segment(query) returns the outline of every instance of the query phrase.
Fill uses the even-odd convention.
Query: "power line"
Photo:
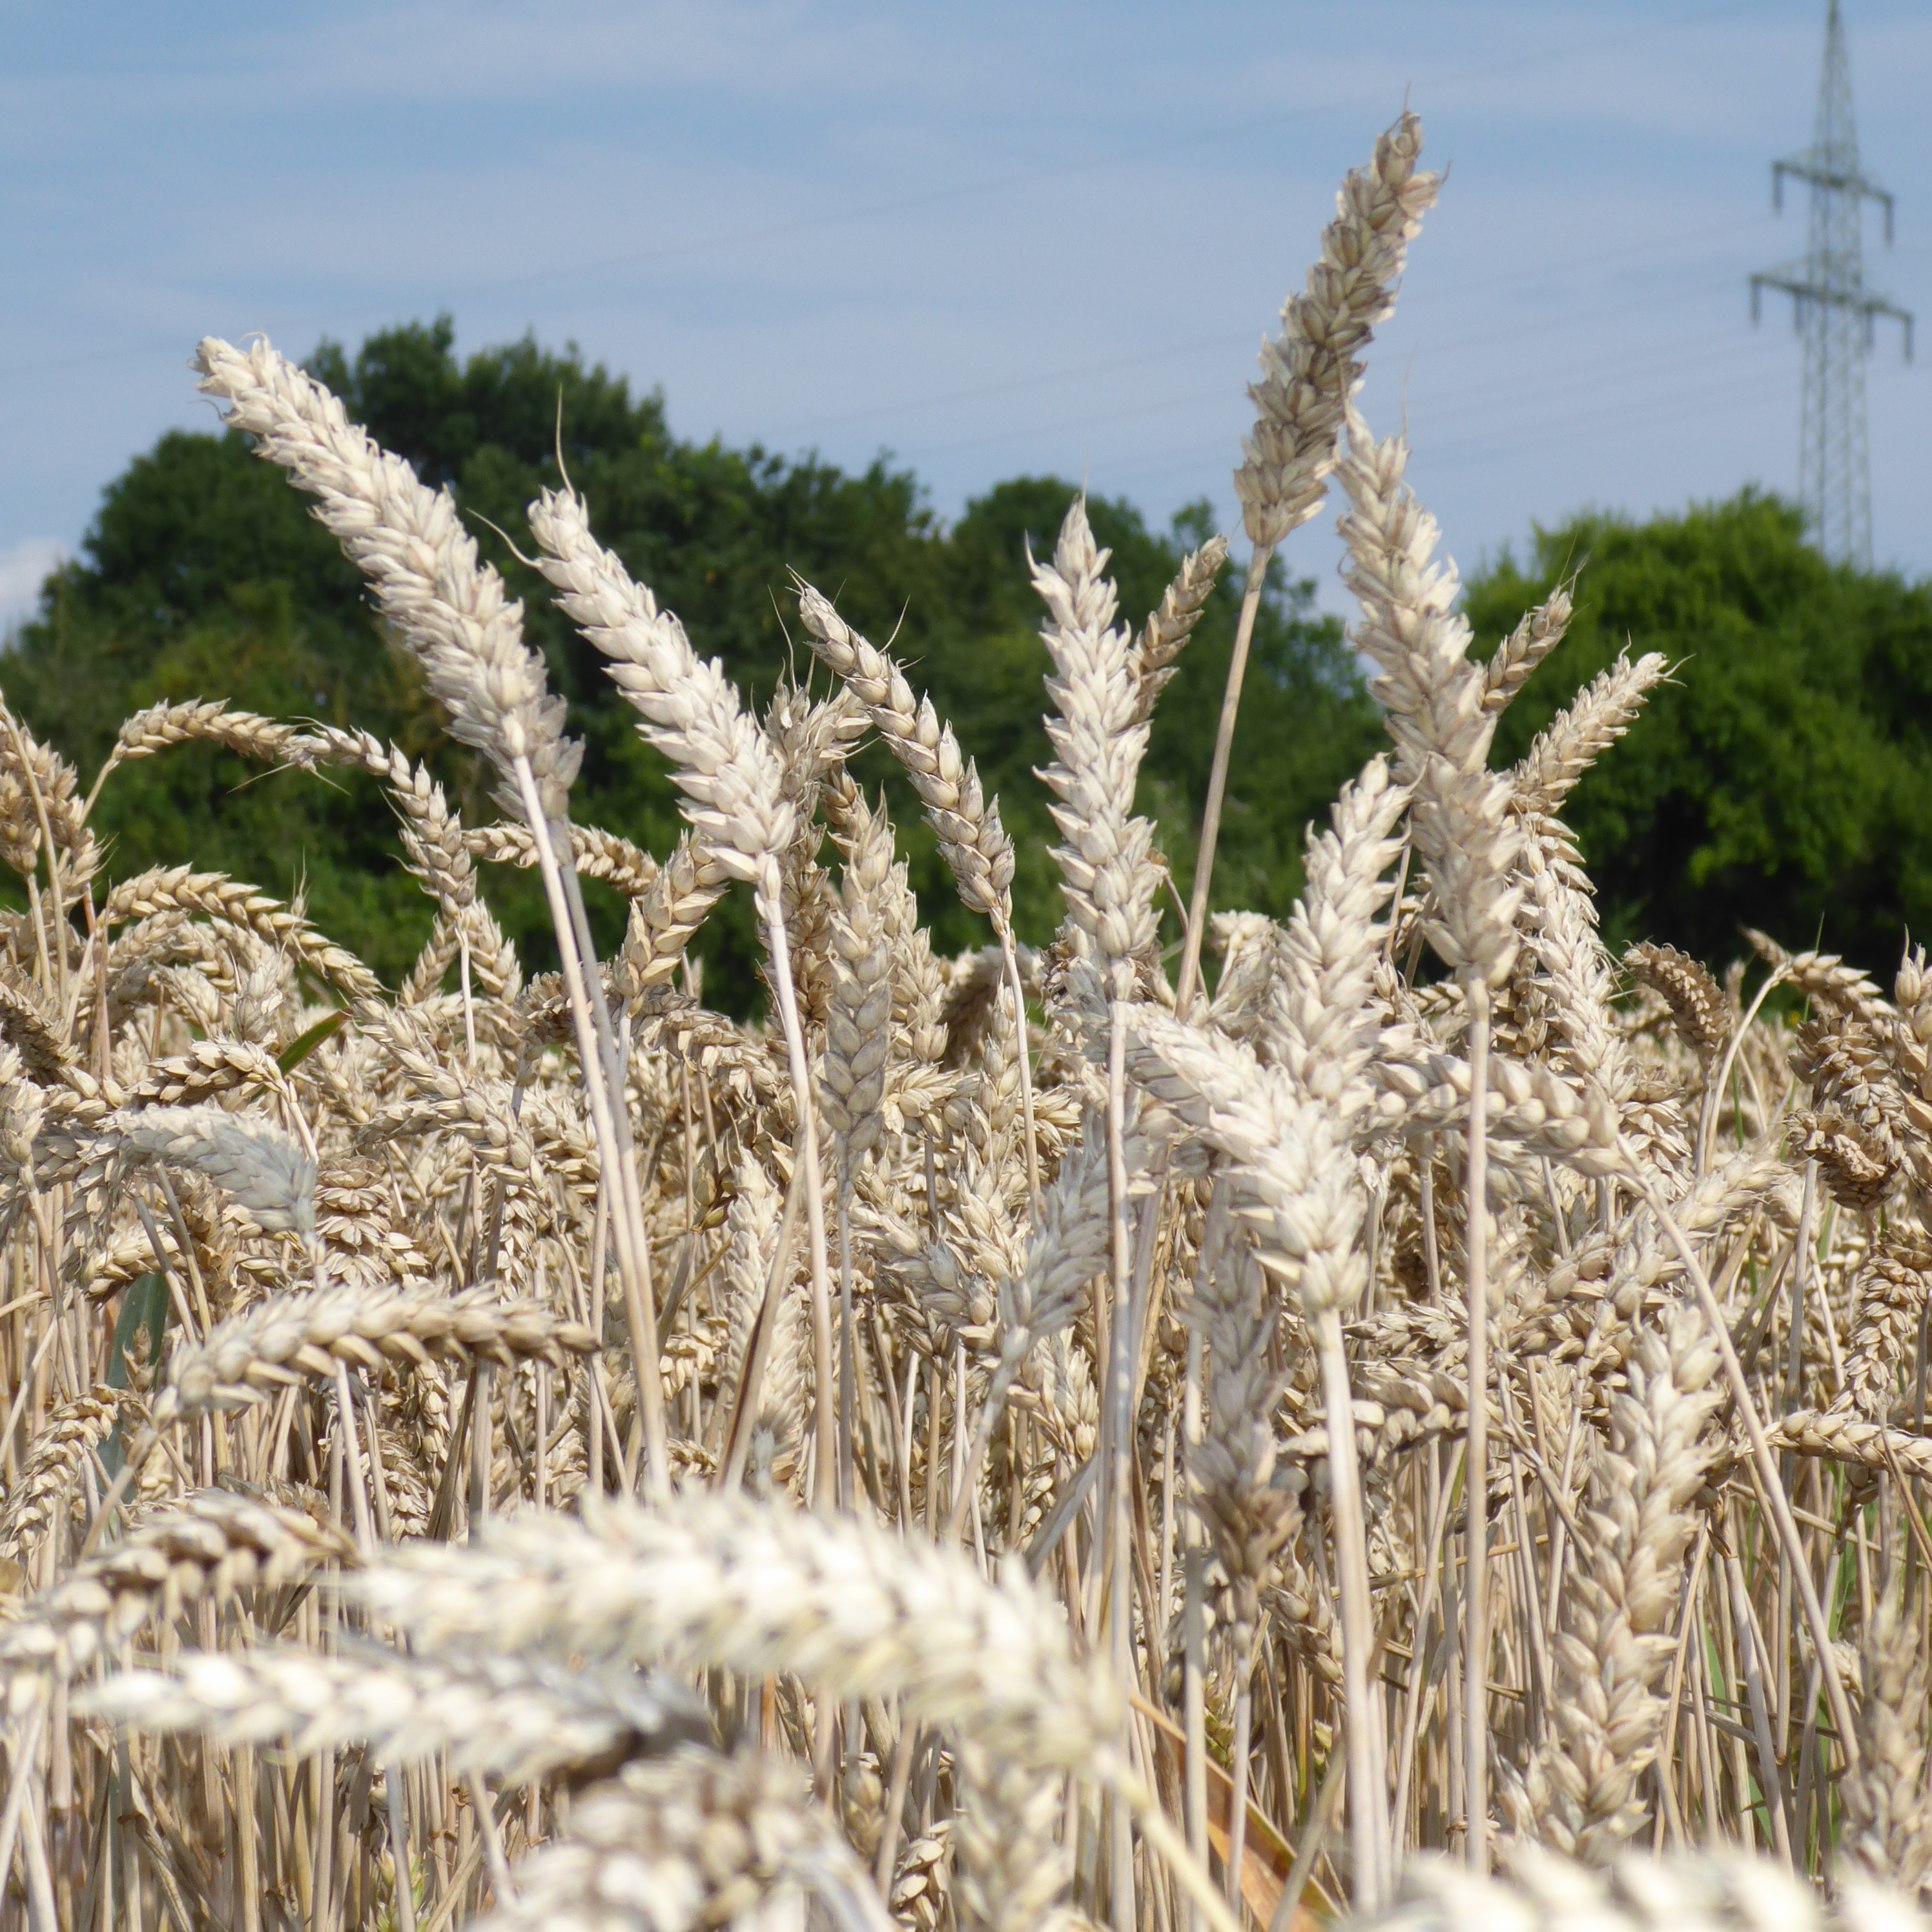
[[[1227,332],[1104,362],[1071,364],[994,382],[952,389],[798,419],[766,433],[773,443],[810,431],[823,430],[1108,375],[1210,352],[1224,352],[1252,345],[1259,332],[1246,329],[1238,334]],[[1714,278],[1702,278],[1689,286],[1606,308],[1598,302],[1552,316],[1546,315],[1508,329],[1486,328],[1468,335],[1419,342],[1414,347],[1430,356],[1526,335],[1539,335],[1574,320],[1608,319],[1666,305],[1690,295],[1730,286],[1730,271]],[[1538,276],[1707,240],[1714,236],[1741,232],[1736,220],[1684,232],[1660,243],[1643,242],[1622,249],[1539,262],[1529,273],[1513,278],[1486,274],[1443,287],[1429,287],[1422,296],[1431,306],[1454,296],[1480,291],[1497,294]]]
[[[1714,386],[1703,382],[1679,390],[1657,392],[1654,381],[1646,385],[1646,401],[1600,401],[1582,414],[1544,418],[1528,428],[1498,422],[1492,433],[1460,441],[1436,435],[1437,423],[1424,416],[1418,422],[1419,460],[1438,470],[1501,450],[1516,453],[1603,430],[1651,427],[1659,422],[1694,420],[1766,394],[1763,380],[1748,376],[1732,383]],[[1124,481],[1162,476],[1210,460],[1230,447],[1225,436],[1210,444],[1204,437],[1128,460],[1112,473]]]
[[[1521,370],[1476,382],[1425,390],[1412,412],[1430,428],[1474,413],[1490,416],[1492,400],[1534,401],[1540,394],[1564,396],[1612,388],[1628,375],[1641,377],[1640,394],[1653,393],[1657,370],[1654,350],[1647,345],[1618,358],[1589,358],[1586,368],[1582,358],[1526,374]],[[950,442],[908,444],[904,453],[910,461],[1035,436],[1045,436],[1220,404],[1233,406],[1238,392],[1221,382],[1211,391],[1196,391],[1086,413],[1047,424],[1031,424]],[[1718,363],[1736,365],[1742,358],[1735,330],[1688,338],[1684,347],[1708,345],[1702,354],[1676,357],[1672,367],[1678,371]],[[1778,351],[1767,346],[1744,352],[1769,364],[1778,358]],[[1233,451],[1232,429],[1220,440]]]

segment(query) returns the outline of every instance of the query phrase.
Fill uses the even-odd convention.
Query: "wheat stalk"
[[[1196,981],[1234,724],[1254,626],[1270,560],[1283,538],[1318,509],[1336,456],[1346,410],[1364,373],[1356,354],[1391,310],[1408,244],[1436,194],[1439,178],[1416,171],[1420,123],[1407,113],[1378,140],[1369,169],[1350,172],[1337,197],[1337,214],[1323,233],[1321,260],[1310,269],[1305,291],[1284,303],[1282,335],[1262,344],[1262,380],[1249,388],[1257,414],[1233,481],[1252,548],[1204,807],[1177,1001],[1185,1012]]]

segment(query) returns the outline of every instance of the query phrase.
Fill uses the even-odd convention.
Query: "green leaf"
[[[290,1072],[311,1053],[339,1030],[346,1020],[346,1012],[339,1011],[332,1013],[298,1036],[277,1058],[277,1064],[284,1073]]]
[[[126,1289],[111,1345],[106,1379],[110,1386],[124,1388],[129,1382],[128,1351],[144,1330],[146,1336],[146,1362],[151,1366],[158,1362],[172,1306],[164,1277],[158,1272],[139,1276]],[[124,1459],[123,1422],[118,1422],[101,1451],[101,1461],[110,1478],[118,1474]]]

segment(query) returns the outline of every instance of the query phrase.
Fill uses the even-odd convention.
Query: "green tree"
[[[568,480],[586,496],[598,533],[760,704],[784,674],[813,669],[788,613],[793,570],[834,596],[848,620],[904,658],[998,794],[1020,855],[1016,894],[1023,936],[1044,940],[1060,914],[1044,791],[1032,774],[1050,755],[1040,720],[1046,659],[1024,554],[1050,549],[1075,486],[1048,477],[1003,483],[943,528],[913,476],[881,458],[864,471],[673,437],[659,397],[531,338],[459,359],[448,317],[379,332],[353,352],[325,341],[308,364],[376,438],[455,495],[484,553],[504,574],[586,748],[573,812],[663,853],[677,833],[676,794],[601,668],[515,550],[530,549],[524,508],[540,488]],[[487,774],[443,733],[412,667],[372,622],[363,583],[277,470],[254,458],[242,436],[168,434],[109,486],[81,556],[49,579],[38,614],[15,634],[3,668],[7,694],[28,724],[91,774],[127,712],[158,700],[219,696],[269,715],[358,724],[428,759],[470,824],[494,815]],[[290,771],[266,775],[216,747],[188,746],[117,773],[100,806],[115,874],[190,858],[285,893],[303,886],[313,916],[392,978],[406,969],[428,929],[430,908],[395,864],[389,815],[370,782]],[[1303,829],[1376,739],[1375,717],[1334,621],[1316,616],[1304,584],[1271,592],[1258,625],[1217,869],[1216,902],[1284,911],[1299,887]],[[1221,585],[1156,717],[1139,801],[1159,824],[1183,891],[1238,602],[1238,579]],[[1096,498],[1091,520],[1113,552],[1124,622],[1139,622],[1208,524],[1203,506],[1156,535],[1130,504]],[[859,760],[864,782],[886,787],[921,900],[946,946],[983,943],[982,924],[958,908],[909,790],[876,746]],[[730,899],[706,929],[713,997],[738,1006],[756,998],[749,906]],[[491,902],[533,964],[548,956],[548,916],[529,874],[496,874]],[[620,908],[591,892],[604,944],[620,930]]]
[[[1592,512],[1538,533],[1526,566],[1507,554],[1469,582],[1466,607],[1485,652],[1567,572],[1581,568],[1568,637],[1504,715],[1498,737],[1498,761],[1516,758],[1578,689],[1624,652],[1660,651],[1676,669],[1629,734],[1582,781],[1564,810],[1598,888],[1606,935],[1617,944],[1643,937],[1674,943],[1720,966],[1742,952],[1741,926],[1759,926],[1794,947],[1820,943],[1881,973],[1896,965],[1904,931],[1932,928],[1932,832],[1921,802],[1932,788],[1932,586],[1828,564],[1803,541],[1798,512],[1776,498],[1749,489],[1730,500],[1642,522]]]

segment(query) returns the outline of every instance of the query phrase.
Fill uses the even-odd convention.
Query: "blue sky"
[[[1304,271],[1340,176],[1408,98],[1451,178],[1415,250],[1400,310],[1374,350],[1363,406],[1378,429],[1406,418],[1417,450],[1410,473],[1466,567],[1586,503],[1646,512],[1758,482],[1796,488],[1798,352],[1785,314],[1750,326],[1744,277],[1803,248],[1802,206],[1772,214],[1768,162],[1809,140],[1822,26],[1822,0],[1361,0],[1187,4],[656,4],[656,0],[234,5],[1,0],[0,616],[17,614],[51,553],[78,544],[107,480],[167,426],[210,422],[185,365],[196,336],[262,330],[290,352],[448,308],[467,348],[536,331],[663,392],[674,428],[862,464],[883,449],[918,472],[942,514],[1004,476],[1051,470],[1138,501],[1156,522],[1204,494],[1226,523],[1255,344]],[[1932,189],[1924,188],[1932,14],[1921,0],[1847,0],[1853,74],[1867,170],[1900,192],[1895,248],[1869,228],[1867,278],[1932,322]],[[1923,452],[1932,444],[1932,366],[1905,368],[1886,332],[1869,369],[1875,548],[1880,560],[1932,574]],[[1291,557],[1338,607],[1331,514],[1292,540]]]

